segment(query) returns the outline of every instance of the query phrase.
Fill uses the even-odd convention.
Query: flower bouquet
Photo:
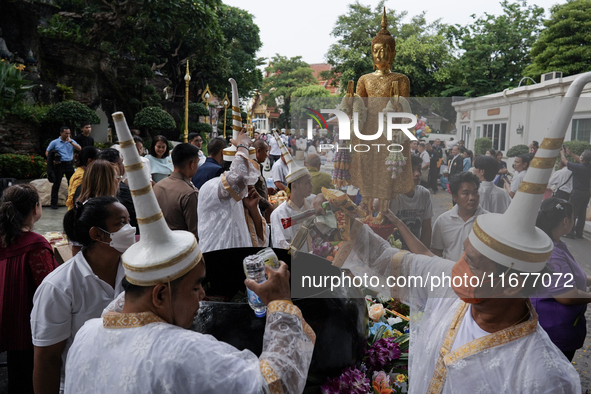
[[[322,394],[333,394],[342,393],[361,394],[372,393],[379,394],[406,393],[408,389],[408,360],[409,338],[408,330],[409,320],[408,316],[409,312],[407,307],[395,300],[383,300],[366,297],[370,319],[368,326],[367,348],[363,360],[358,365],[344,369],[340,376],[330,379],[321,387]]]

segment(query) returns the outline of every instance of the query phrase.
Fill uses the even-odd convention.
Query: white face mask
[[[111,233],[99,227],[96,227],[107,233],[110,235],[111,239],[110,246],[120,252],[123,253],[132,245],[136,242],[135,237],[136,232],[136,228],[131,226],[130,224],[126,224],[116,232]]]

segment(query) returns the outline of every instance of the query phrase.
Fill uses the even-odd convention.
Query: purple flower
[[[331,379],[329,378],[325,384],[321,388],[321,392],[324,394],[337,394],[341,393],[354,394],[364,394],[370,392],[370,381],[362,372],[355,368],[349,367],[343,371],[343,373],[339,377]]]
[[[401,352],[399,344],[395,342],[395,338],[382,338],[374,343],[366,352],[366,360],[372,370],[379,370],[383,369],[392,363],[392,361],[399,359]]]

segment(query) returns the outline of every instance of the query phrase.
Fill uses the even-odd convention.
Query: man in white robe
[[[225,172],[219,177],[211,179],[204,184],[199,191],[198,212],[198,226],[200,246],[203,252],[230,248],[247,247],[260,247],[268,245],[267,228],[265,220],[258,207],[259,196],[254,187],[259,177],[260,172],[258,162],[248,159],[248,147],[251,141],[249,135],[240,133],[237,143],[238,149],[229,171]]]
[[[241,351],[210,336],[188,330],[199,310],[199,303],[206,296],[202,285],[207,271],[194,233],[170,230],[163,218],[148,179],[141,171],[130,172],[130,183],[134,200],[138,207],[138,220],[142,235],[140,241],[128,249],[121,257],[126,276],[123,282],[125,293],[110,305],[101,319],[92,319],[80,329],[69,352],[66,367],[65,393],[261,393],[301,393],[304,388],[315,342],[315,334],[303,318],[300,310],[291,301],[288,267],[282,261],[279,270],[265,268],[269,279],[260,285],[250,279],[245,281],[246,286],[257,294],[268,307],[262,353],[260,357],[247,350]],[[125,142],[124,155],[131,163],[141,163],[139,157],[128,142],[131,137],[122,113],[113,114],[119,139]],[[248,151],[239,144],[238,151],[243,150]]]
[[[413,254],[393,248],[367,226],[355,221],[351,230],[351,239],[355,240],[353,251],[368,267],[386,276],[410,278],[419,277],[427,284],[410,288],[395,288],[392,295],[411,307],[409,374],[409,394],[438,393],[444,394],[461,393],[565,393],[581,393],[580,378],[574,368],[551,341],[539,324],[537,315],[527,298],[484,298],[473,304],[461,301],[450,286],[435,285],[432,291],[429,287],[433,282],[433,277],[452,276],[452,269],[456,263],[433,255],[401,222],[390,215],[389,219],[395,223],[411,249],[426,255]],[[482,255],[466,240],[465,253],[472,258],[467,260],[477,276],[476,266],[489,272],[497,265]],[[504,291],[505,296],[517,296],[509,286],[496,292]],[[491,296],[491,287],[483,285],[489,293],[481,296]],[[496,271],[495,275],[505,271]]]
[[[316,196],[311,193],[313,187],[311,176],[306,168],[297,167],[303,173],[298,179],[294,180],[289,184],[290,194],[290,198],[278,206],[271,214],[271,236],[274,247],[288,249],[300,228],[302,223],[295,224],[285,229],[282,223],[282,219],[288,219],[300,213],[313,209],[313,201]],[[309,238],[299,250],[303,252],[311,252],[312,248]]]

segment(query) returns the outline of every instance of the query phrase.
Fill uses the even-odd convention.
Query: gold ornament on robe
[[[375,135],[381,122],[385,122],[383,118],[379,117],[380,112],[412,112],[405,97],[409,97],[410,89],[410,80],[403,74],[391,72],[391,68],[395,57],[395,40],[387,29],[387,19],[384,7],[381,29],[372,41],[372,55],[376,71],[362,76],[357,82],[356,96],[362,97],[366,104],[365,122],[359,129],[362,135]],[[373,148],[368,152],[356,152],[353,156],[351,167],[352,184],[359,188],[367,207],[372,207],[371,201],[375,198],[379,199],[379,214],[376,222],[383,223],[383,217],[382,213],[388,210],[389,201],[395,199],[397,195],[409,192],[414,186],[410,156],[410,141],[405,139],[402,153],[405,159],[405,164],[400,166],[400,170],[394,179],[387,163],[390,153],[386,147],[396,142],[387,140],[386,135],[383,134],[374,140],[368,141],[361,140],[352,131],[351,136],[351,145],[366,144]]]

